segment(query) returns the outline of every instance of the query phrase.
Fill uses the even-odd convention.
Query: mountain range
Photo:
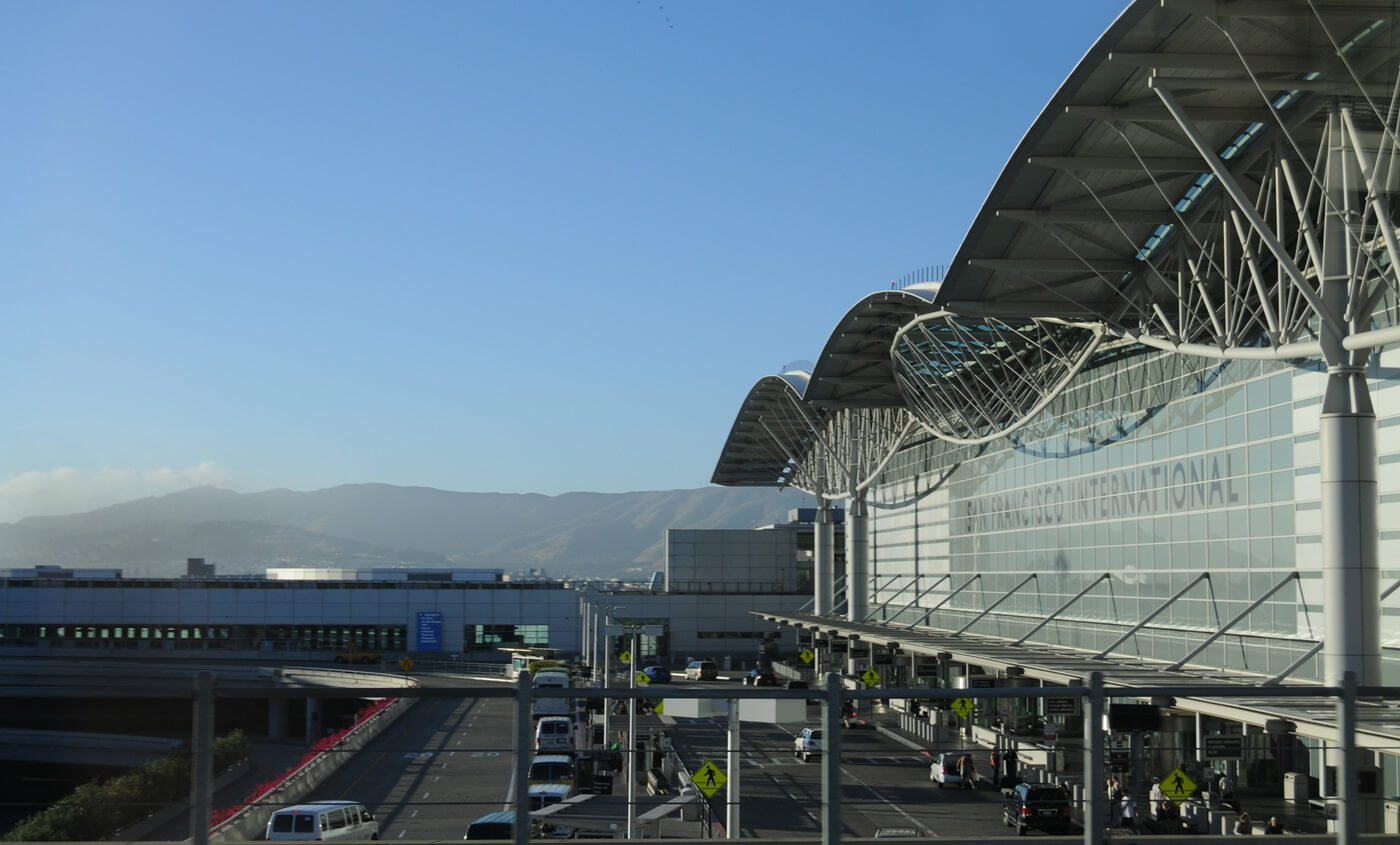
[[[814,506],[809,494],[771,489],[708,488],[611,494],[580,492],[557,495],[452,492],[431,488],[356,483],[314,491],[275,490],[244,494],[209,486],[119,504],[82,514],[31,517],[0,525],[0,568],[25,568],[39,565],[119,569],[128,577],[171,577],[184,574],[186,558],[204,558],[221,575],[260,574],[268,567],[437,567],[498,568],[514,574],[535,571],[555,577],[634,578],[662,568],[666,528],[745,528],[787,522],[790,510]]]

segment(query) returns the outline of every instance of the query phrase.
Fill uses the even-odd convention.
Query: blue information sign
[[[417,649],[421,651],[438,651],[442,649],[442,613],[438,611],[422,611],[417,614],[418,623],[417,628]]]

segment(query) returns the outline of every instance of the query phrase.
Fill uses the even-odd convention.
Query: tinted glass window
[[[299,833],[314,833],[316,830],[315,817],[311,815],[297,815],[292,817],[295,823],[294,828],[294,832]]]
[[[285,814],[274,815],[272,828],[274,832],[281,833],[288,833],[292,832],[294,816]]]

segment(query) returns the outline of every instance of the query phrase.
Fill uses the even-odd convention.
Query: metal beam
[[[1031,156],[1026,159],[1027,165],[1066,171],[1152,172],[1157,173],[1200,173],[1204,168],[1198,158],[1188,156],[1168,157],[1101,156]]]
[[[920,620],[907,626],[906,631],[926,622],[934,612],[956,596],[973,583],[981,578],[981,573],[976,573],[961,586],[952,592],[936,605],[928,610]]]
[[[1279,582],[1208,637],[1201,643],[1172,665],[1167,667],[1168,671],[1177,671],[1184,665],[1251,613],[1275,593],[1290,582],[1298,580],[1299,575],[1295,572],[1287,575]]]
[[[888,619],[893,619],[897,618],[905,612],[911,609],[928,593],[944,581],[951,579],[951,574],[945,573],[937,578],[928,588],[918,593],[912,602],[902,608]],[[917,584],[917,576],[915,582]]]
[[[1065,106],[1065,113],[1077,116],[1107,121],[1144,122],[1164,122],[1175,123],[1175,119],[1168,111],[1156,104],[1139,104],[1119,106],[1107,105],[1072,105]],[[1204,122],[1248,123],[1258,119],[1259,110],[1239,107],[1199,107],[1192,110],[1193,117]]]
[[[1157,208],[1115,209],[1110,207],[1087,209],[996,209],[997,217],[1037,224],[1089,223],[1105,224],[1113,222],[1156,223],[1176,222],[1170,209]]]
[[[1182,597],[1199,582],[1210,578],[1209,572],[1202,572],[1193,579],[1174,595],[1103,650],[1090,658],[1096,660],[1102,660],[1119,645],[1131,637],[1176,601]]]
[[[1083,259],[1066,259],[1061,257],[1029,258],[1019,258],[975,257],[967,260],[969,266],[987,269],[1028,273],[1087,271],[1108,274],[1126,273],[1142,269],[1145,265],[1135,260],[1110,257],[1087,257]],[[1197,171],[1204,169],[1198,166]]]
[[[1013,643],[1014,647],[1022,644],[1032,635],[1038,631],[1086,594],[1101,582],[1110,578],[1110,574],[1105,572],[1093,580],[1090,584],[1031,629],[1024,635]]]
[[[950,635],[954,637],[959,636],[987,615],[1004,601],[1026,584],[1033,580],[1037,580],[1037,573],[1032,573],[1025,578],[1010,590],[1005,593],[974,618],[962,627]]]
[[[882,605],[886,604],[890,601],[907,591],[909,587],[917,584],[919,580],[919,575],[910,576],[906,574],[888,576],[889,579],[883,587],[877,583],[874,588],[874,592],[878,595],[882,590],[886,588],[897,579],[903,577],[912,578],[909,582],[888,599]],[[876,608],[865,615],[860,621],[863,622],[870,621],[880,608]]]

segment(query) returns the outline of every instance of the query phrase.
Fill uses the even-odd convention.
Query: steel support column
[[[858,623],[863,621],[867,615],[870,596],[866,491],[860,490],[849,501],[845,517],[847,617],[849,621]]]
[[[818,616],[825,616],[832,612],[834,601],[835,558],[833,513],[830,501],[819,494],[814,529],[814,554],[813,566],[814,594],[813,613]]]
[[[1354,672],[1360,686],[1381,684],[1380,672],[1378,474],[1377,422],[1364,372],[1370,351],[1349,352],[1342,347],[1344,337],[1354,325],[1334,328],[1330,321],[1323,321],[1321,339],[1328,372],[1319,426],[1320,455],[1324,629],[1324,682],[1339,685],[1347,672]],[[1331,143],[1326,173],[1327,209],[1323,225],[1322,298],[1331,314],[1347,314],[1355,256],[1349,236],[1349,224],[1362,213],[1356,202],[1358,190],[1365,187],[1352,151],[1346,143],[1342,115],[1334,112],[1329,119]]]

